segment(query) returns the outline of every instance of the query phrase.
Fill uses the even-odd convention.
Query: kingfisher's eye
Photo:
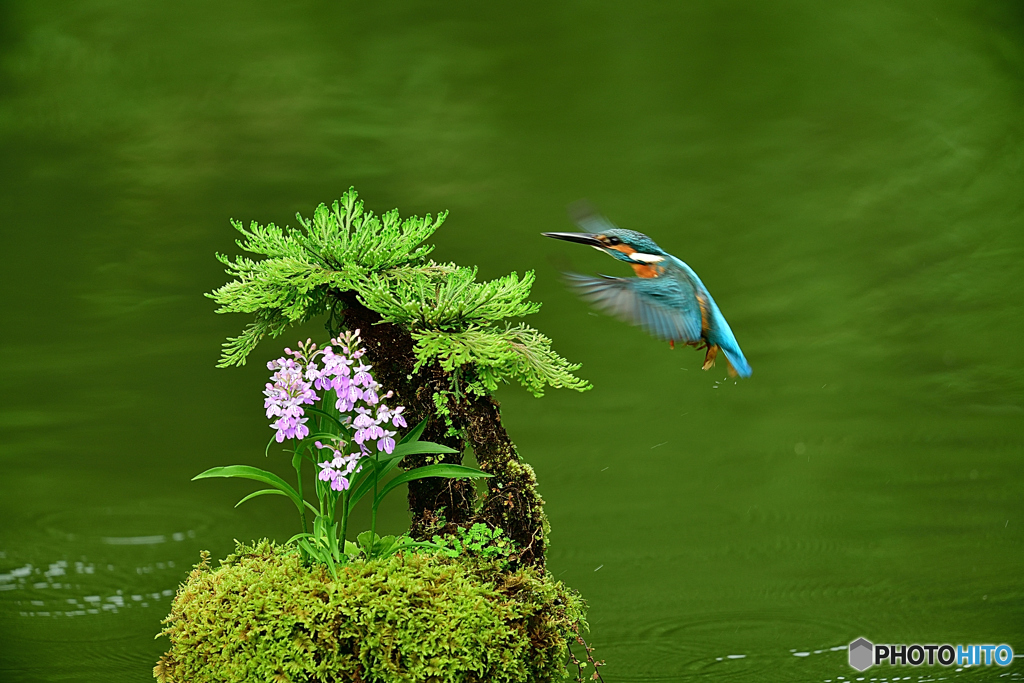
[[[621,241],[620,239],[614,236],[611,236],[607,238],[607,242],[608,244],[613,246],[618,245],[622,242]]]

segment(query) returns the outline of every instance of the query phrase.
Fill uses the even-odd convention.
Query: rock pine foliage
[[[412,423],[429,418],[423,439],[453,447],[460,453],[449,456],[409,456],[403,465],[411,468],[438,462],[460,463],[467,446],[472,449],[482,470],[491,474],[485,499],[477,502],[471,481],[427,479],[410,482],[409,499],[413,535],[420,538],[481,522],[501,529],[522,548],[521,560],[542,567],[548,529],[533,469],[522,460],[502,424],[499,408],[491,393],[502,383],[516,381],[537,397],[548,387],[587,390],[591,385],[573,374],[579,368],[552,351],[551,340],[532,327],[511,320],[536,312],[541,304],[528,300],[535,273],[512,274],[487,282],[478,282],[476,269],[428,260],[433,247],[423,243],[441,226],[448,213],[401,219],[396,209],[378,216],[365,209],[352,188],[330,206],[319,205],[310,220],[298,215],[299,228],[232,222],[242,236],[237,245],[254,257],[217,255],[234,279],[208,295],[220,304],[219,313],[246,313],[254,317],[241,334],[226,341],[219,366],[241,365],[264,337],[277,337],[291,326],[326,315],[326,328],[333,338],[343,329],[359,329],[377,378],[406,407]]]
[[[522,566],[512,571],[500,571],[486,560],[411,553],[344,565],[335,579],[324,566],[304,564],[295,548],[262,542],[250,546],[242,545],[217,568],[210,567],[208,553],[179,588],[161,635],[168,637],[172,645],[153,670],[159,683],[211,683],[225,681],[335,682],[432,681],[436,683],[540,683],[565,680],[567,647],[584,621],[585,605],[578,595],[537,567]]]

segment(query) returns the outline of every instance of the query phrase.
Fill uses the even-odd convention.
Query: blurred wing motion
[[[565,276],[569,284],[582,298],[601,310],[631,324],[641,326],[651,335],[666,341],[687,343],[700,341],[702,334],[702,319],[696,291],[685,278],[623,278],[603,276],[597,278],[570,273]]]
[[[609,229],[617,228],[617,226],[604,216],[598,212],[596,208],[588,201],[584,199],[571,204],[566,208],[570,218],[581,228],[587,233],[602,234]]]

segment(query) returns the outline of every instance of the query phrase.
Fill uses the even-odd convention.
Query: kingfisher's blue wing
[[[592,277],[571,273],[566,275],[567,281],[582,297],[597,308],[626,322],[641,326],[653,336],[667,341],[682,342],[695,342],[701,339],[702,329],[700,309],[695,289],[688,281],[681,281],[673,277],[645,278]]]

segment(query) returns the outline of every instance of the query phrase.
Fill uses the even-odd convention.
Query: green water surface
[[[542,311],[531,319],[596,387],[585,395],[555,390],[539,401],[514,386],[499,391],[506,426],[538,473],[553,528],[549,568],[590,600],[592,633],[606,681],[850,681],[845,645],[859,636],[890,643],[1007,643],[1024,655],[1024,312],[1024,6],[1019,2],[830,2],[428,3],[24,1],[0,2],[0,227],[3,241],[0,424],[0,681],[145,681],[166,642],[154,639],[173,592],[203,548],[223,557],[235,538],[289,537],[297,528],[287,501],[261,499],[232,510],[247,483],[188,480],[214,464],[249,463],[287,471],[287,461],[264,460],[263,364],[291,340],[320,333],[317,325],[261,346],[246,369],[215,370],[220,342],[245,324],[239,317],[217,316],[203,294],[226,280],[212,253],[237,253],[228,218],[288,224],[354,184],[373,209],[452,213],[436,239],[436,258],[480,265],[482,278],[536,268]],[[559,270],[628,274],[594,250],[539,237],[541,231],[570,230],[564,206],[587,196],[620,225],[645,232],[696,270],[715,296],[755,370],[749,381],[728,380],[723,367],[701,373],[701,353],[656,342],[639,330],[593,313],[559,284]],[[864,680],[1018,680],[1021,659],[1006,669],[879,668]],[[383,520],[387,530],[400,531],[407,519],[398,496]]]

